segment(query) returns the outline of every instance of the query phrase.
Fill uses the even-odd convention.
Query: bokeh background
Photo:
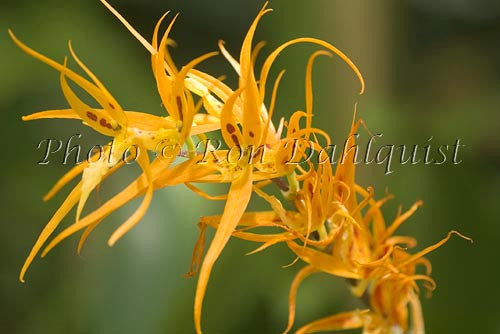
[[[366,95],[358,96],[358,84],[349,69],[338,60],[319,59],[315,67],[315,123],[329,131],[337,142],[346,135],[355,103],[372,132],[385,134],[377,144],[428,144],[451,144],[459,137],[465,146],[460,152],[461,164],[395,166],[395,172],[386,176],[382,165],[359,166],[360,183],[374,186],[380,198],[386,187],[397,197],[385,210],[391,218],[400,203],[406,208],[419,198],[426,203],[401,231],[418,237],[421,248],[440,240],[452,228],[474,238],[473,246],[457,237],[431,255],[438,287],[431,299],[422,298],[428,334],[500,333],[499,252],[500,126],[500,3],[496,0],[399,0],[301,1],[271,0],[274,12],[264,18],[256,36],[269,42],[265,52],[294,37],[311,36],[328,40],[347,53],[361,69],[367,81]],[[2,229],[0,235],[0,333],[193,333],[192,308],[196,279],[181,278],[188,269],[192,247],[198,235],[196,224],[200,215],[221,213],[222,203],[210,203],[179,187],[158,191],[145,219],[111,249],[105,244],[109,234],[136,208],[136,202],[109,217],[90,237],[81,256],[76,255],[77,235],[64,242],[45,259],[36,259],[28,273],[25,285],[17,281],[19,270],[37,235],[66,195],[68,188],[47,204],[40,197],[70,166],[61,164],[62,156],[57,154],[49,165],[37,165],[44,152],[35,148],[45,138],[65,139],[80,132],[82,148],[106,141],[78,122],[50,120],[23,123],[20,116],[41,110],[66,107],[56,72],[18,50],[7,35],[10,26],[26,44],[61,62],[71,39],[78,54],[108,87],[124,108],[163,114],[150,69],[148,54],[97,0],[3,0],[0,5],[0,91],[2,162],[0,166]],[[286,327],[288,286],[301,264],[285,269],[280,267],[294,259],[284,247],[277,246],[254,256],[243,255],[256,245],[232,239],[214,269],[204,304],[204,327],[207,333],[278,333]],[[149,38],[157,19],[167,10],[182,12],[171,36],[180,43],[173,55],[178,64],[216,48],[217,39],[224,39],[229,50],[236,54],[248,27],[264,1],[197,0],[185,1],[121,0],[112,2],[140,32]],[[319,274],[306,281],[299,292],[298,324],[358,306],[342,280]],[[277,106],[280,116],[304,108],[304,69],[311,47],[296,46],[277,61],[273,75],[281,68],[287,69]],[[136,165],[107,181],[98,195],[91,198],[88,209],[118,190],[139,171]],[[228,83],[236,82],[230,67],[220,58],[206,62],[200,67],[217,75],[228,73]]]

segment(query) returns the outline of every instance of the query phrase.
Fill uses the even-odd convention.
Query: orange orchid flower
[[[89,76],[93,82],[89,81],[67,68],[66,63],[60,64],[46,57],[23,44],[10,30],[9,32],[14,42],[26,53],[56,69],[61,73],[61,87],[71,109],[51,110],[38,113],[23,117],[23,120],[33,120],[47,118],[59,118],[80,119],[86,124],[102,134],[113,137],[113,143],[105,147],[104,154],[99,153],[99,159],[94,162],[87,161],[77,166],[60,179],[43,199],[48,200],[73,178],[82,173],[82,181],[73,190],[68,198],[72,205],[63,210],[58,210],[58,222],[64,217],[74,204],[78,201],[76,220],[78,222],[85,203],[91,192],[110,174],[123,165],[123,160],[131,147],[136,147],[136,153],[135,158],[143,170],[148,186],[143,201],[134,214],[115,231],[108,242],[112,246],[117,240],[138,223],[146,211],[152,197],[154,180],[151,176],[151,167],[147,151],[153,151],[158,150],[158,144],[181,148],[184,128],[179,134],[174,117],[164,118],[138,112],[124,111],[95,75],[90,71],[76,55],[70,44],[70,51],[73,57],[80,66]],[[27,259],[21,271],[20,279],[22,282],[26,270],[43,243],[57,225],[50,223],[40,236]],[[68,84],[66,76],[86,91],[100,104],[102,108],[93,108],[79,99]],[[219,124],[212,122],[193,127],[188,126],[188,133],[195,135],[218,128]],[[175,158],[177,150],[166,159],[170,162]],[[196,115],[192,112],[192,121],[196,119]],[[168,168],[168,163],[164,164],[164,169]],[[194,111],[194,105],[189,109]]]

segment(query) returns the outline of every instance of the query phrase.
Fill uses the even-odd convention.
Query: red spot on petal
[[[111,124],[107,122],[104,118],[102,118],[99,123],[100,125],[109,129],[113,129],[112,128]]]
[[[235,144],[236,146],[240,146],[238,138],[234,133],[231,137],[231,138]]]
[[[231,134],[235,132],[235,128],[232,124],[228,123],[226,126],[227,131]]]
[[[97,121],[98,117],[96,116],[97,115],[89,111],[88,110],[86,114],[87,116],[87,117],[93,121]]]

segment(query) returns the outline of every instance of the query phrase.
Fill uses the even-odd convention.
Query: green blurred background
[[[500,99],[500,3],[496,0],[399,0],[301,1],[271,0],[274,12],[264,18],[256,36],[269,42],[264,54],[289,38],[304,36],[324,38],[346,52],[361,69],[367,81],[366,95],[357,96],[358,84],[349,69],[338,60],[319,59],[315,67],[315,124],[326,129],[340,145],[347,132],[355,101],[371,132],[385,134],[378,144],[425,144],[431,136],[433,144],[453,144],[458,137],[467,146],[460,151],[461,164],[395,166],[395,173],[384,176],[384,166],[359,166],[360,183],[374,186],[380,198],[386,186],[397,197],[385,210],[391,218],[400,203],[406,208],[419,198],[426,203],[400,232],[417,236],[420,248],[438,241],[452,228],[474,238],[474,245],[455,238],[430,256],[438,288],[430,300],[422,296],[427,333],[500,333],[500,305],[498,256],[500,167],[499,111]],[[60,62],[67,53],[67,41],[71,39],[77,52],[126,109],[163,113],[151,73],[148,54],[97,0],[49,0],[45,1],[5,0],[0,3],[0,92],[2,156],[0,205],[2,214],[0,285],[0,333],[193,333],[192,310],[196,278],[184,279],[198,232],[196,225],[198,216],[221,213],[222,204],[208,202],[180,187],[158,191],[145,219],[111,249],[105,243],[111,232],[136,208],[137,201],[109,217],[90,237],[81,256],[76,255],[77,235],[64,242],[45,259],[36,259],[22,285],[16,277],[39,232],[67,194],[67,189],[47,204],[40,197],[71,166],[60,164],[61,154],[48,165],[36,165],[44,153],[35,146],[44,138],[67,139],[70,135],[81,132],[83,147],[106,142],[78,122],[50,120],[22,123],[21,116],[35,111],[67,107],[61,92],[57,72],[22,53],[9,39],[6,28],[12,28],[23,42]],[[252,256],[243,256],[257,245],[232,239],[214,269],[204,304],[205,333],[278,333],[286,327],[288,287],[301,264],[282,270],[294,257],[281,245]],[[187,1],[120,0],[111,2],[149,39],[157,19],[167,10],[182,12],[171,36],[180,43],[173,56],[179,65],[194,57],[215,49],[218,39],[224,39],[229,50],[236,54],[247,28],[264,1],[195,0]],[[306,281],[299,292],[297,324],[358,306],[342,280],[319,274]],[[281,68],[287,69],[277,106],[280,116],[304,108],[304,68],[312,47],[296,46],[277,61],[273,75]],[[91,199],[87,208],[95,207],[102,199],[116,192],[139,171],[135,165],[106,182],[99,194]],[[236,82],[229,66],[220,58],[206,62],[200,67],[216,75],[229,73],[228,83]],[[71,223],[72,214],[63,224]]]

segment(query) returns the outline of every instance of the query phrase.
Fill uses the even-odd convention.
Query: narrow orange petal
[[[148,130],[152,131],[162,129],[160,128],[171,129],[175,129],[176,124],[172,119],[153,115],[146,113],[134,111],[124,111],[129,121],[130,127],[138,128],[142,130]],[[60,119],[83,119],[72,109],[59,109],[53,110],[42,111],[21,117],[23,121],[29,121],[41,119],[51,119],[55,118]],[[97,111],[96,115],[100,115],[105,112],[104,109],[95,108],[91,108],[92,110]],[[216,122],[214,120],[211,124]]]
[[[77,176],[82,173],[85,168],[88,167],[89,163],[88,161],[85,161],[75,166],[56,182],[56,183],[43,198],[44,202],[49,200],[63,187]],[[95,158],[99,153],[95,154],[91,159],[95,159]],[[92,160],[90,161],[94,161],[96,160]]]
[[[71,41],[69,44],[69,49],[72,56],[77,63],[84,71],[94,82],[101,91],[101,93],[108,102],[101,106],[110,114],[112,118],[118,122],[122,128],[126,128],[128,124],[128,120],[126,115],[121,107],[97,77],[77,56],[72,47]]]
[[[184,275],[184,277],[189,278],[195,275],[199,268],[203,255],[205,244],[205,234],[207,225],[199,222],[198,226],[200,229],[200,234],[198,239],[195,244],[193,251],[190,267],[189,272]]]
[[[14,34],[10,29],[9,32],[10,36],[16,45],[22,50],[29,55],[41,61],[62,73],[68,77],[88,93],[100,104],[105,108],[119,108],[119,105],[115,106],[110,99],[105,95],[101,89],[73,71],[45,56],[30,48],[21,42]]]
[[[453,234],[457,235],[463,239],[470,241],[471,243],[473,242],[471,238],[467,237],[456,231],[450,231],[446,237],[437,243],[433,245],[428,247],[421,251],[409,257],[404,261],[398,264],[398,267],[403,267],[419,259],[438,248],[444,244],[450,239]]]
[[[321,331],[327,331],[342,330],[355,329],[360,328],[364,326],[364,315],[370,311],[368,310],[356,310],[356,311],[341,313],[331,316],[320,319],[313,322],[309,324],[304,326],[297,331],[296,334],[300,334],[313,333]]]
[[[118,135],[121,129],[109,114],[102,111],[96,110],[85,103],[77,97],[67,82],[65,72],[60,72],[60,82],[63,93],[70,106],[80,117],[83,120],[91,127],[95,130],[107,136],[113,137]],[[66,60],[64,63],[64,68],[66,68]]]
[[[97,227],[102,220],[99,220],[87,226],[81,236],[77,247],[77,252],[79,256],[81,253],[82,248],[91,232]]]
[[[413,204],[411,208],[403,214],[398,216],[391,225],[386,231],[386,237],[388,237],[392,235],[398,229],[401,224],[414,214],[414,213],[419,207],[423,205],[423,201],[417,201],[417,202]]]
[[[319,50],[312,54],[308,61],[306,71],[305,87],[306,105],[306,113],[311,116],[313,115],[313,98],[312,77],[312,71],[314,62],[317,57],[322,55],[331,57],[332,59],[333,55],[331,53],[323,50]],[[306,128],[311,128],[312,124],[312,117],[306,117]]]
[[[286,234],[280,234],[280,235],[273,237],[266,241],[260,246],[252,251],[246,253],[245,255],[253,255],[262,251],[278,243],[286,241],[291,239],[290,237],[285,235]]]
[[[227,195],[223,195],[215,196],[210,195],[204,191],[199,188],[188,182],[186,182],[185,185],[186,187],[198,195],[206,199],[211,200],[227,200]]]
[[[245,212],[242,216],[237,226],[252,226],[266,225],[270,223],[274,222],[278,220],[279,222],[279,216],[273,211],[266,211],[262,212]],[[210,225],[216,228],[220,222],[222,215],[217,215],[213,216],[204,216],[199,219],[201,223]]]
[[[146,150],[143,146],[139,146],[140,150],[137,154],[137,161],[146,177],[147,184],[146,193],[144,198],[141,204],[133,214],[117,229],[113,233],[108,241],[108,246],[113,246],[117,241],[140,221],[145,214],[151,202],[153,195],[154,188],[150,165],[149,158]]]
[[[122,23],[132,34],[149,52],[154,53],[155,53],[155,49],[150,45],[148,41],[133,28],[120,13],[113,8],[108,2],[104,0],[100,0],[110,11],[113,15],[119,19]]]
[[[43,229],[24,263],[19,276],[19,280],[24,283],[24,277],[27,270],[34,258],[41,248],[45,242],[55,230],[61,221],[68,213],[73,207],[77,203],[80,196],[81,188],[81,181],[71,192],[59,208],[51,219]]]
[[[75,223],[71,225],[59,233],[45,248],[42,253],[42,258],[58,244],[63,240],[80,230],[94,223],[103,219],[116,210],[145,192],[148,184],[144,173],[119,193],[110,199],[100,207]],[[169,162],[156,159],[151,165],[152,177],[155,181],[154,185],[155,189],[167,186],[179,184],[188,181],[192,174],[188,172],[192,169],[190,168],[197,162],[190,160],[182,163],[168,170]],[[161,177],[162,179],[160,183],[155,182]],[[200,168],[195,173],[201,173]],[[116,165],[114,169],[120,166]],[[112,172],[111,170],[108,175]]]
[[[289,295],[289,310],[288,323],[287,327],[283,333],[285,334],[289,332],[293,326],[295,320],[296,308],[296,301],[297,291],[301,283],[305,279],[309,276],[318,271],[314,267],[310,266],[306,266],[299,271],[296,275],[291,285]]]
[[[359,274],[355,268],[353,268],[342,261],[342,260],[330,255],[310,248],[305,248],[301,245],[299,245],[292,241],[287,242],[287,244],[290,249],[299,257],[305,262],[311,265],[320,270],[336,276],[347,278],[360,279],[363,277]]]
[[[81,121],[81,117],[72,109],[62,109],[58,110],[51,110],[43,111],[24,116],[22,116],[22,120],[25,121],[29,121],[41,119],[50,119],[54,118],[63,119],[80,119]]]
[[[294,44],[303,43],[310,43],[322,46],[329,50],[338,56],[353,70],[357,77],[360,82],[361,86],[360,95],[364,92],[365,87],[365,83],[363,77],[361,73],[354,63],[342,52],[331,44],[319,39],[305,37],[307,38],[299,38],[291,40],[283,44],[273,51],[268,57],[264,63],[261,70],[260,79],[260,94],[262,98],[264,96],[266,80],[269,73],[271,67],[275,60],[282,51],[288,47]]]
[[[243,214],[246,209],[252,193],[252,173],[250,168],[245,168],[242,175],[235,181],[232,184],[229,191],[228,198],[221,221],[205,257],[201,268],[196,293],[194,305],[194,315],[196,333],[201,334],[201,323],[202,305],[208,282],[214,264],[225,246]]]

